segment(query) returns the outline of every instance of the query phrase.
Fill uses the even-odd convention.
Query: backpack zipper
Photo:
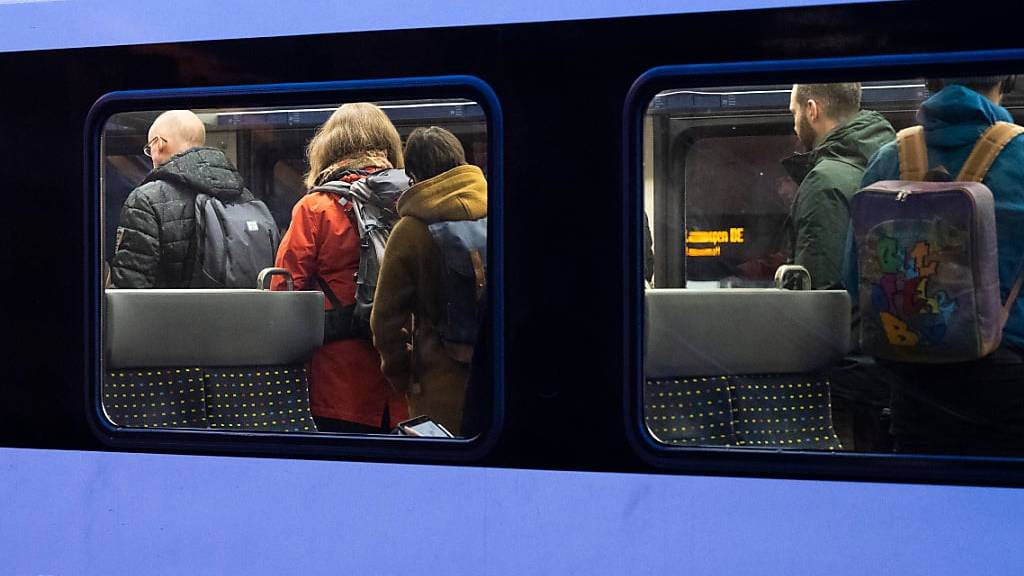
[[[909,189],[903,189],[898,191],[895,200],[898,202],[905,202],[906,198],[912,193]]]

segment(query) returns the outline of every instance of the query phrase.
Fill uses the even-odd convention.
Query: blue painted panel
[[[177,0],[173,2],[126,0],[0,0],[0,52],[119,45],[379,30],[386,30],[600,18],[849,3],[853,0],[693,0],[686,2],[675,0],[599,0],[551,2],[546,0],[522,0],[481,4],[478,0],[396,0],[369,8],[354,1],[306,0],[299,2],[282,2],[275,0]]]
[[[894,574],[1012,574],[1024,568],[1020,545],[1024,538],[1024,490],[938,486],[566,472],[244,458],[0,449],[0,555],[4,573],[33,575],[328,574]]]

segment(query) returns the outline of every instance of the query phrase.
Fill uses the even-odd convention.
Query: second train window
[[[1024,101],[1012,75],[675,89],[659,92],[647,106],[643,127],[645,374],[641,395],[644,424],[650,437],[664,446],[738,447],[975,455],[1024,455],[1024,431],[1019,384],[1024,377],[1024,305],[1009,294],[1024,265],[1022,227],[1024,142],[1010,126],[1024,119]],[[991,194],[973,208],[932,208],[925,203],[957,197],[925,194],[963,188],[964,167],[980,136],[1000,121],[1008,124],[1004,146],[980,177]],[[911,133],[897,146],[897,132],[920,124],[924,143],[920,171],[911,172]],[[994,310],[1009,305],[1005,329]],[[985,212],[988,224],[965,222]]]

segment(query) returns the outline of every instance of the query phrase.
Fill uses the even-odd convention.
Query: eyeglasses
[[[152,156],[152,146],[159,140],[163,140],[161,141],[167,142],[167,140],[160,136],[155,136],[144,146],[143,151],[144,155],[151,158]]]

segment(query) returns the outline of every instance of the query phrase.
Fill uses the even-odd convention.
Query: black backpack
[[[428,229],[442,256],[440,317],[437,329],[446,353],[455,360],[467,364],[471,362],[480,324],[487,309],[486,286],[487,217],[478,220],[466,221],[444,221],[428,225]]]
[[[194,247],[193,271],[190,284],[190,288],[257,288],[257,275],[261,270],[273,266],[280,239],[280,233],[270,212],[263,202],[253,199],[247,201],[226,203],[215,197],[199,192],[195,199],[196,229]]]
[[[364,178],[351,183],[336,180],[314,187],[313,192],[323,192],[337,196],[340,205],[345,208],[351,203],[350,218],[360,237],[360,256],[359,269],[355,277],[357,286],[354,305],[344,306],[321,277],[316,279],[326,298],[331,302],[333,309],[325,311],[324,342],[353,338],[371,340],[370,318],[384,250],[392,228],[398,219],[395,205],[400,195],[410,186],[409,178],[402,169],[388,169],[369,174],[359,171],[347,171],[337,176],[353,173],[364,174]]]

